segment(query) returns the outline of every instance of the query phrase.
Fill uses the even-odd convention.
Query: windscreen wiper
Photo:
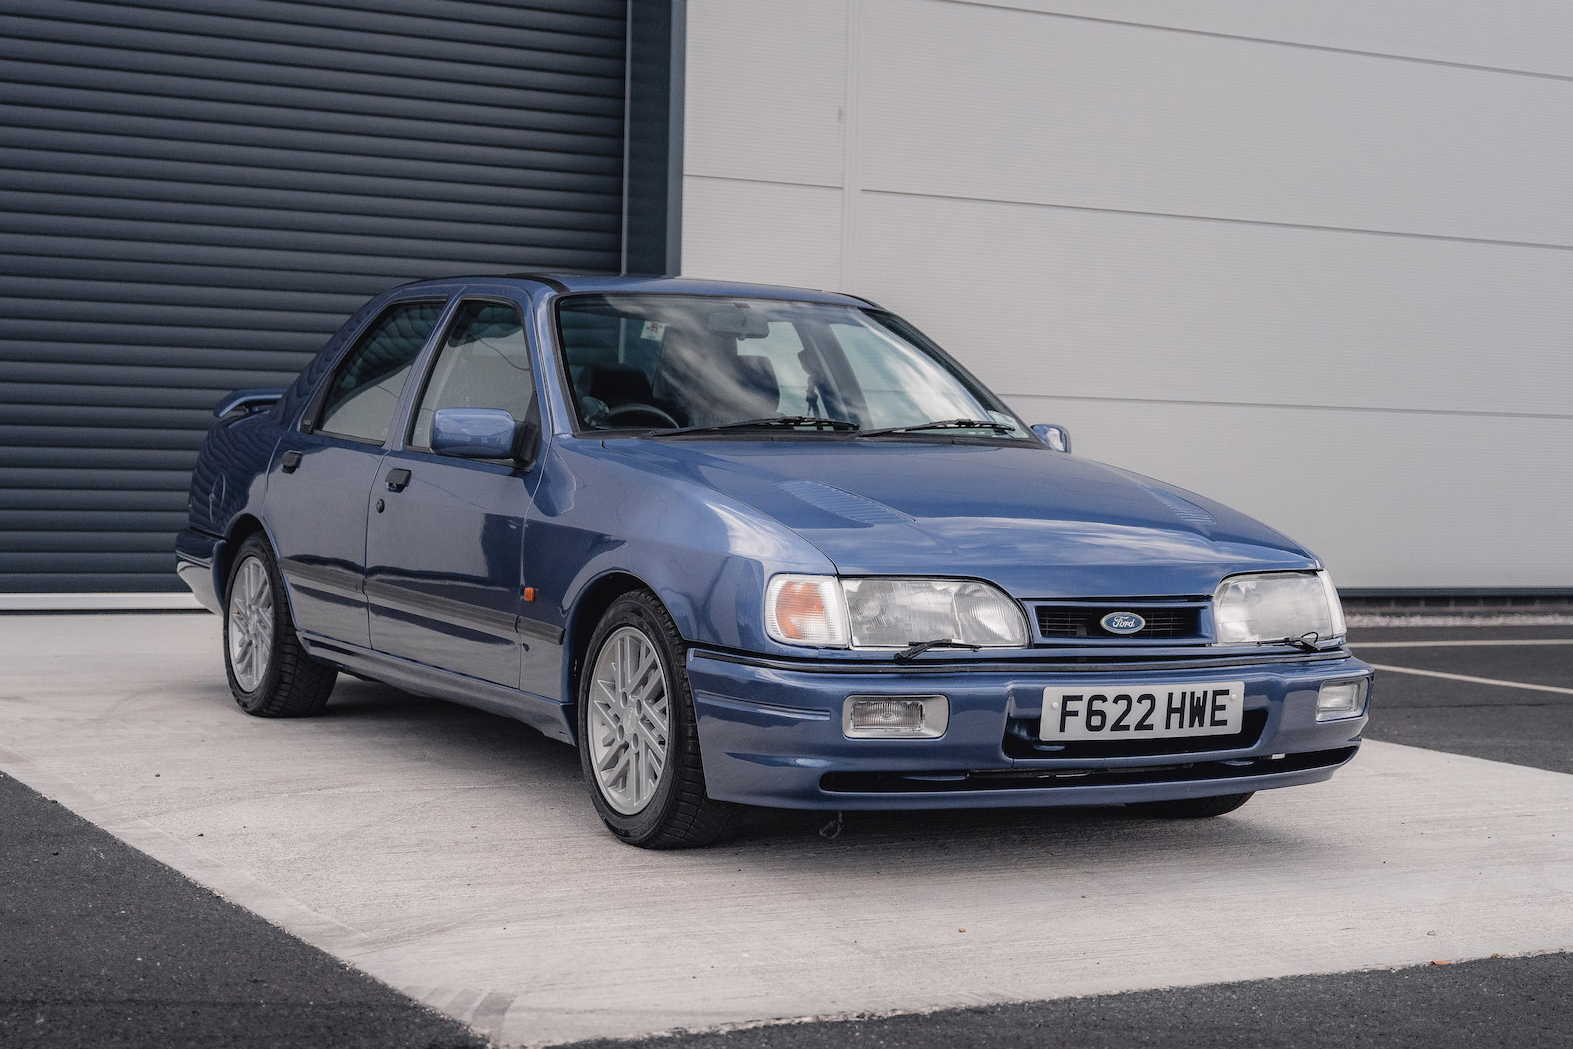
[[[959,418],[958,419],[940,420],[923,423],[858,431],[857,436],[866,437],[888,434],[953,429],[986,429],[1001,433],[1019,433],[1018,427],[1003,424],[996,421]]]
[[[948,638],[941,638],[925,641],[919,641],[913,642],[903,649],[895,653],[895,659],[902,661],[910,660],[925,652],[939,647],[963,649],[977,652],[981,646],[971,644]]]
[[[697,433],[753,429],[795,429],[799,427],[812,427],[816,430],[828,430],[840,432],[855,431],[859,429],[856,423],[845,420],[799,415],[779,415],[768,417],[717,424],[658,429],[649,431],[650,436],[664,436]]]
[[[1311,631],[1299,636],[1295,636],[1259,641],[1259,645],[1280,644],[1294,646],[1309,652],[1319,651],[1318,641],[1322,640],[1317,632]]]

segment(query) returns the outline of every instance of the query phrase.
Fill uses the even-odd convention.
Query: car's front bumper
[[[694,649],[688,660],[709,795],[720,800],[782,808],[855,809],[1108,805],[1238,793],[1326,780],[1354,755],[1366,715],[1318,723],[1315,700],[1322,682],[1371,679],[1373,669],[1342,651],[1294,660],[1202,667],[1177,665],[1129,670],[1038,663],[860,667],[779,661]],[[1247,727],[1238,737],[1089,745],[1045,754],[1022,729],[1040,714],[1046,686],[1129,691],[1142,684],[1182,684],[1244,680]],[[843,701],[849,696],[945,695],[949,700],[949,724],[940,738],[901,740],[848,739],[842,729]]]

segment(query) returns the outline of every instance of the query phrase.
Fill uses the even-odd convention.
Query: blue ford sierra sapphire
[[[177,570],[204,606],[222,614],[228,682],[242,711],[269,718],[319,711],[341,671],[516,718],[576,747],[597,814],[621,840],[650,849],[703,845],[728,835],[749,805],[828,810],[1125,804],[1154,817],[1211,817],[1237,809],[1258,790],[1326,780],[1358,750],[1373,670],[1347,652],[1340,600],[1318,559],[1284,536],[1218,503],[1073,454],[1063,428],[1030,425],[901,317],[853,295],[680,279],[518,274],[423,281],[382,293],[353,315],[288,390],[239,390],[219,403],[191,485],[189,526],[177,538]]]

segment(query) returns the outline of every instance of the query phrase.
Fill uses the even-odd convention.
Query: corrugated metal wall
[[[423,276],[529,268],[617,269],[622,247],[626,0],[538,0],[508,4],[455,0],[159,0],[154,3],[0,0],[0,592],[176,591],[171,537],[183,524],[189,472],[216,400],[233,387],[284,385],[361,300],[391,285]]]

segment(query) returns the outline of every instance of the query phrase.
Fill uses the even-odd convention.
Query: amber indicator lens
[[[846,645],[847,637],[845,607],[838,582],[832,577],[808,576],[779,576],[771,581],[767,591],[767,632],[775,639],[786,643],[839,647]]]

